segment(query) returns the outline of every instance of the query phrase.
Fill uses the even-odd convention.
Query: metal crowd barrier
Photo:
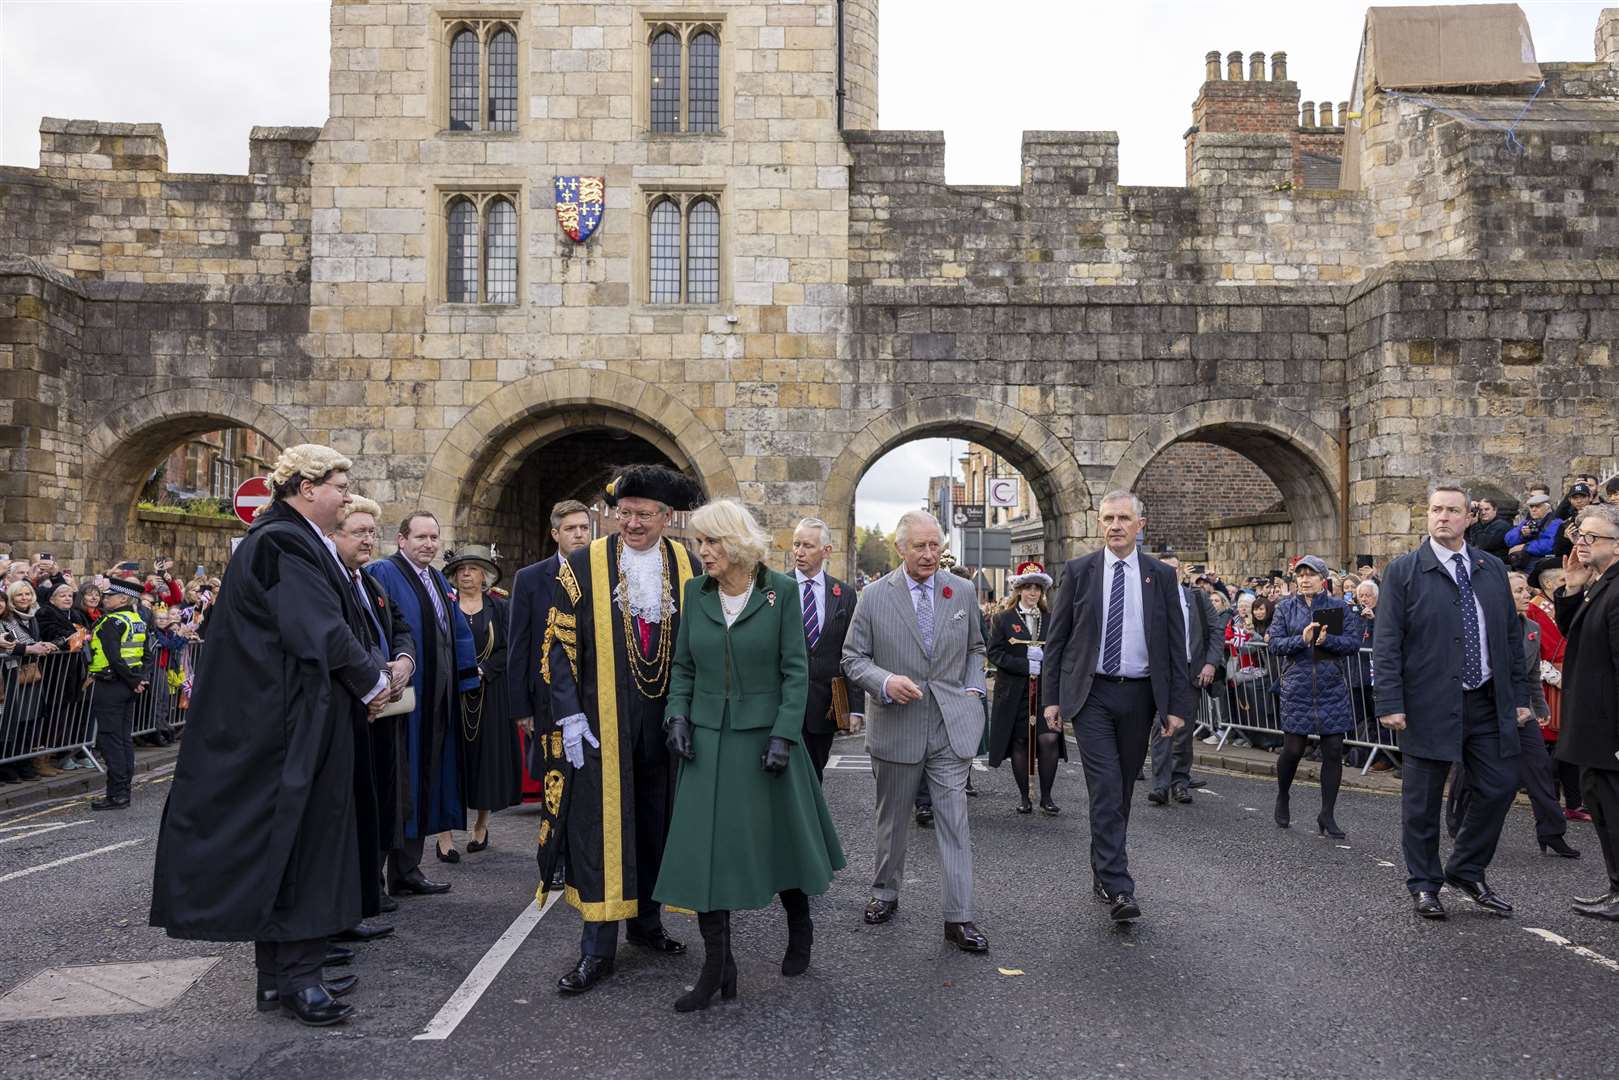
[[[131,737],[159,735],[177,735],[186,722],[186,714],[203,643],[197,640],[186,644],[179,652],[179,657],[171,657],[167,670],[157,670],[154,656],[148,662],[148,689],[134,698]]]
[[[1254,662],[1202,695],[1196,729],[1198,737],[1213,736],[1219,739],[1216,749],[1222,749],[1236,731],[1259,737],[1249,742],[1280,742],[1282,735],[1280,696],[1281,660],[1263,643],[1249,643],[1242,646],[1242,654]],[[1377,723],[1373,703],[1373,674],[1371,649],[1362,649],[1343,658],[1355,727],[1346,737],[1345,744],[1370,751],[1360,769],[1364,775],[1381,755],[1397,765],[1395,733]]]
[[[14,662],[8,659],[0,669],[0,764],[42,756],[72,753],[100,769],[89,749],[96,737],[90,711],[93,687],[85,687],[87,658],[83,653],[52,653]],[[36,681],[26,681],[25,672],[30,668],[40,673]]]

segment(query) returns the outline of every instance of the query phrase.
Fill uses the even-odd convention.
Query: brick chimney
[[[1334,107],[1331,101],[1320,102],[1319,121],[1316,102],[1301,103],[1298,84],[1289,77],[1286,52],[1270,54],[1270,76],[1266,78],[1266,53],[1256,51],[1248,55],[1244,78],[1244,54],[1238,50],[1226,54],[1225,77],[1221,77],[1221,53],[1213,49],[1205,55],[1205,78],[1193,106],[1193,121],[1185,136],[1188,184],[1192,182],[1194,149],[1200,134],[1280,134],[1289,136],[1294,146],[1294,187],[1307,186],[1304,157],[1339,159],[1342,154],[1342,102],[1337,108],[1340,124],[1334,125]],[[1619,49],[1619,10],[1615,10],[1615,46]],[[1315,186],[1321,186],[1319,169]]]

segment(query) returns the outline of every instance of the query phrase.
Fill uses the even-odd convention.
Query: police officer
[[[139,583],[120,578],[111,578],[103,596],[104,613],[91,630],[89,675],[95,682],[91,710],[97,726],[97,748],[105,759],[107,782],[105,796],[89,804],[94,811],[128,809],[134,757],[131,723],[132,701],[147,688],[144,672],[147,625],[133,607],[143,594]]]

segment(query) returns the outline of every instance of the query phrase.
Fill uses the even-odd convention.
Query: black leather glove
[[[688,718],[684,716],[668,717],[665,722],[666,744],[669,752],[687,761],[695,760],[695,753],[692,736],[692,727]]]
[[[762,769],[773,776],[780,776],[787,768],[792,742],[782,737],[772,736],[761,759],[761,765]]]

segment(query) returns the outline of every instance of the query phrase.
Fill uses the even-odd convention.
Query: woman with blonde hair
[[[654,895],[659,902],[696,910],[706,953],[697,985],[674,1003],[678,1012],[706,1009],[716,989],[726,1001],[736,996],[737,969],[731,953],[730,911],[767,907],[779,894],[788,917],[788,945],[781,973],[796,976],[808,968],[813,938],[808,896],[822,893],[845,860],[808,755],[798,747],[808,686],[808,666],[799,596],[793,580],[764,566],[769,540],[746,508],[735,500],[719,500],[694,511],[689,521],[705,573],[686,584],[665,719],[668,748],[680,763],[668,838]]]

